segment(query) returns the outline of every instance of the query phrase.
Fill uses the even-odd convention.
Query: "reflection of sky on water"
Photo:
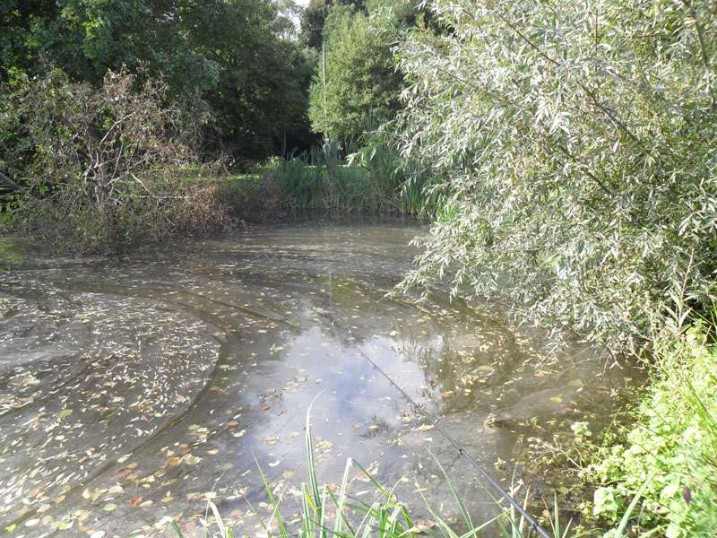
[[[339,482],[348,456],[375,470],[378,477],[391,486],[406,477],[397,490],[403,501],[422,507],[414,477],[439,505],[451,497],[434,456],[445,466],[477,515],[492,507],[471,469],[362,354],[368,355],[426,411],[441,416],[441,422],[470,452],[489,467],[498,458],[511,459],[526,420],[606,414],[611,409],[610,390],[616,381],[603,372],[600,359],[574,359],[584,348],[568,348],[553,368],[541,370],[525,362],[532,354],[528,339],[497,320],[476,314],[438,297],[421,306],[384,296],[409,266],[414,252],[405,245],[419,229],[397,222],[370,221],[269,227],[210,241],[188,241],[147,250],[119,261],[31,261],[18,270],[6,272],[0,286],[0,510],[0,525],[33,531],[68,527],[126,535],[128,520],[146,536],[162,532],[171,517],[191,526],[204,514],[204,497],[212,495],[238,531],[257,534],[246,500],[267,516],[266,496],[258,465],[284,499],[287,510],[296,511],[298,486],[305,478],[305,417],[313,401],[312,428],[320,480]],[[501,427],[483,427],[489,413],[495,414]]]

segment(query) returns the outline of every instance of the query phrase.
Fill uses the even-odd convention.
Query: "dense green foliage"
[[[300,36],[302,42],[308,47],[319,53],[322,48],[326,19],[333,5],[353,6],[356,11],[366,11],[366,2],[363,0],[310,0],[307,6],[302,13]]]
[[[330,12],[324,30],[325,41],[324,45],[325,55],[319,60],[318,71],[312,82],[309,114],[313,129],[329,137],[345,142],[361,141],[365,133],[375,129],[394,116],[398,108],[398,99],[401,80],[393,64],[391,45],[398,38],[399,24],[392,10],[385,10],[370,16],[346,6],[335,6]]]
[[[595,493],[593,514],[613,524],[621,518],[633,498],[639,494],[639,502],[633,514],[633,524],[643,530],[657,529],[668,538],[710,536],[717,527],[717,417],[717,348],[708,342],[704,326],[693,329],[683,336],[660,343],[657,350],[660,368],[636,414],[637,423],[628,430],[621,443],[600,450],[601,461],[588,469],[585,478],[602,485]]]
[[[217,228],[224,223],[224,211],[215,198],[215,188],[193,173],[191,178],[180,169],[192,163],[220,160],[225,166],[251,167],[254,161],[276,153],[288,154],[309,141],[307,111],[312,62],[299,43],[291,17],[294,4],[260,0],[125,0],[117,1],[95,0],[11,0],[0,5],[0,207],[4,213],[0,225],[41,237],[78,252],[101,251],[142,238],[158,238],[175,231]]]
[[[521,306],[519,314],[570,326],[623,349],[627,342],[650,338],[653,319],[672,315],[677,301],[683,298],[692,309],[705,311],[713,297],[717,264],[717,152],[715,67],[717,48],[717,16],[710,2],[617,2],[612,0],[561,3],[559,11],[552,4],[521,1],[474,2],[469,0],[439,0],[432,7],[449,32],[440,35],[417,31],[401,45],[401,68],[410,83],[401,125],[403,154],[432,172],[442,207],[410,284],[427,284],[447,278],[454,292],[474,296],[501,296]]]
[[[267,210],[301,211],[308,210],[417,215],[426,211],[419,185],[405,184],[403,175],[397,167],[398,157],[382,139],[362,149],[366,152],[352,155],[349,164],[343,164],[336,144],[326,145],[323,149],[315,148],[305,156],[289,159],[274,158],[260,168],[260,173],[249,175],[244,174],[227,180],[222,186],[220,196],[234,211],[235,215],[243,219],[264,218]]]
[[[308,84],[312,68],[292,34],[292,22],[269,0],[214,0],[198,2],[193,0],[132,0],[112,1],[100,0],[22,1],[12,0],[0,6],[0,81],[6,81],[16,69],[41,77],[52,67],[62,68],[73,81],[87,82],[98,87],[109,69],[116,71],[124,67],[134,73],[141,65],[148,76],[165,78],[172,101],[203,99],[209,103],[216,120],[205,133],[206,150],[224,150],[243,158],[259,158],[286,147],[286,136],[297,138],[304,127]]]

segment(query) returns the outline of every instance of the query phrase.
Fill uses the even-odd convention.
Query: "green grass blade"
[[[178,538],[185,538],[176,520],[173,520],[171,526]]]
[[[270,483],[262,468],[257,461],[257,466],[269,501],[273,509],[270,521],[276,519],[281,538],[288,538],[288,533],[283,518],[279,509],[280,500],[277,500],[272,491]]]
[[[619,538],[623,536],[623,533],[626,528],[633,513],[643,493],[648,481],[645,481],[635,495],[622,518],[618,526],[615,531],[615,538]]]

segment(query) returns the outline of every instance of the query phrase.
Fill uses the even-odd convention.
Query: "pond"
[[[0,275],[0,527],[16,536],[42,536],[68,529],[70,535],[170,535],[169,522],[176,518],[190,535],[198,535],[209,497],[239,534],[259,536],[271,513],[260,468],[281,499],[286,520],[298,517],[301,482],[306,481],[305,425],[310,406],[316,464],[321,482],[340,483],[347,458],[352,457],[423,517],[429,517],[424,499],[449,522],[459,517],[449,486],[449,480],[477,519],[495,515],[494,491],[486,489],[477,470],[425,417],[438,417],[440,427],[507,487],[514,480],[512,464],[526,436],[540,435],[545,422],[606,416],[615,409],[614,397],[629,379],[625,371],[605,370],[605,358],[589,347],[573,344],[563,347],[549,366],[538,360],[543,337],[510,327],[496,315],[469,309],[438,294],[420,303],[386,295],[410,267],[416,252],[407,243],[424,228],[401,220],[344,219],[268,225],[210,240],[183,240],[111,260],[27,260]],[[351,489],[356,497],[369,501],[374,488],[359,476]],[[389,377],[412,399],[410,403],[390,381]]]

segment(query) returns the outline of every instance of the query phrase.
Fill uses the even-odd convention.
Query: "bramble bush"
[[[638,351],[667,319],[682,325],[691,317],[683,313],[709,311],[715,292],[717,256],[717,98],[715,65],[717,49],[717,15],[710,1],[683,0],[564,2],[560,4],[522,0],[437,0],[430,5],[445,29],[442,33],[416,30],[399,48],[400,68],[409,86],[404,93],[405,110],[398,121],[403,156],[431,173],[432,199],[442,200],[429,236],[419,242],[426,249],[404,286],[448,283],[456,295],[508,299],[518,317],[577,330],[620,351]]]
[[[184,174],[181,168],[192,161],[191,141],[196,129],[208,119],[199,107],[190,115],[175,104],[168,104],[166,86],[163,81],[129,74],[124,71],[108,72],[100,89],[87,84],[71,82],[60,69],[43,78],[31,79],[20,74],[0,92],[0,167],[15,187],[8,207],[15,229],[74,253],[102,252],[129,244],[141,239],[160,239],[175,232],[209,231],[225,225],[225,211],[216,198],[216,187],[199,174]]]

